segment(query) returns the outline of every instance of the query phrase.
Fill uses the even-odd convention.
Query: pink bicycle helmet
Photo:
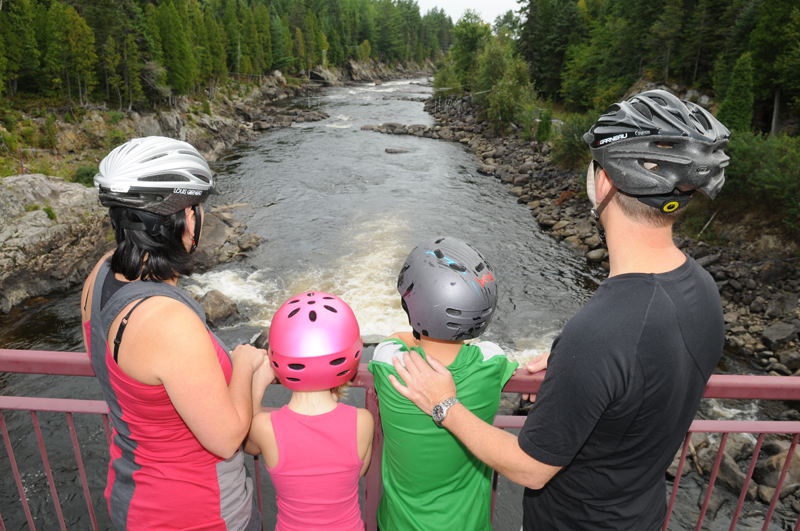
[[[295,391],[315,391],[334,388],[347,382],[355,376],[363,347],[358,323],[352,309],[339,298],[325,292],[307,292],[291,298],[278,309],[273,318],[269,333],[270,359],[276,375],[284,386]]]

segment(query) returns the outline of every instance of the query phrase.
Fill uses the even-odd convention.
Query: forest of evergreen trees
[[[747,84],[752,95],[751,109],[743,125],[735,124],[737,129],[750,129],[750,116],[757,130],[771,131],[773,115],[785,117],[787,112],[800,111],[800,3],[796,0],[521,0],[520,18],[509,17],[507,21],[515,32],[518,53],[529,63],[532,79],[540,92],[574,110],[601,109],[620,98],[635,81],[643,77],[653,81],[680,84],[713,94],[720,103]],[[748,105],[746,98],[739,105]]]
[[[451,46],[452,20],[441,10],[434,8],[422,16],[415,0],[0,0],[0,94],[10,98],[19,94],[60,97],[81,104],[93,100],[106,100],[128,108],[145,101],[163,101],[177,96],[208,89],[212,96],[218,83],[232,73],[238,75],[262,75],[278,69],[295,74],[325,63],[339,67],[349,60],[378,59],[388,63],[413,60],[420,62]]]

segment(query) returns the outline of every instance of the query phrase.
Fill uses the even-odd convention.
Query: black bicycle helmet
[[[584,141],[589,145],[593,158],[606,172],[614,185],[622,192],[634,196],[654,196],[698,190],[713,200],[724,184],[724,169],[730,160],[723,150],[730,139],[730,131],[711,114],[700,106],[680,99],[664,90],[652,90],[637,95],[626,101],[611,105],[584,136]]]
[[[494,312],[497,301],[497,288],[495,278],[487,261],[477,250],[462,241],[447,237],[425,242],[414,248],[408,256],[398,276],[398,291],[402,298],[402,304],[416,333],[435,339],[456,341],[476,338],[484,332]]]

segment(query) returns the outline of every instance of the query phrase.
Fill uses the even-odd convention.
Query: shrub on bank
[[[800,137],[790,137],[786,135],[766,136],[749,132],[733,134],[725,152],[732,158],[726,170],[726,182],[723,192],[725,196],[748,203],[757,202],[769,211],[779,214],[783,224],[787,228],[795,231],[800,230]]]
[[[584,115],[574,114],[568,117],[553,140],[552,158],[555,163],[564,169],[585,167],[591,160],[591,153],[582,136],[591,128],[595,121],[595,114]]]
[[[97,166],[83,166],[76,169],[73,175],[72,181],[82,184],[85,186],[90,187],[94,186],[94,176],[98,173],[99,169]]]
[[[434,76],[434,91],[437,98],[443,98],[456,97],[461,95],[462,91],[460,84],[449,58],[449,56],[445,56],[440,64],[437,65],[438,70]]]

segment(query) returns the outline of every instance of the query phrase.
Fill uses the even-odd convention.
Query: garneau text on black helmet
[[[682,100],[664,90],[652,90],[637,95],[628,100],[611,106],[584,136],[584,141],[589,145],[593,158],[606,172],[614,185],[624,193],[636,197],[643,203],[658,207],[667,199],[657,197],[698,190],[713,199],[724,184],[724,170],[730,159],[723,151],[730,137],[730,131],[711,114],[696,104]]]
[[[203,156],[192,146],[185,142],[165,137],[152,136],[134,139],[116,148],[101,161],[99,172],[94,179],[94,184],[99,190],[100,203],[109,208],[115,230],[125,229],[146,231],[155,237],[162,230],[164,218],[188,207],[194,207],[196,216],[199,220],[199,205],[211,194],[215,193],[213,174]],[[118,217],[123,209],[134,210],[142,223],[121,221]],[[191,252],[195,250],[199,238],[200,226],[199,222],[195,224],[195,236]]]
[[[408,315],[410,323],[417,334],[440,340],[463,340],[475,338],[482,334],[494,313],[497,301],[497,288],[495,278],[488,263],[478,251],[462,241],[447,237],[425,242],[414,248],[408,256],[398,276],[398,291],[402,298],[402,304]]]

